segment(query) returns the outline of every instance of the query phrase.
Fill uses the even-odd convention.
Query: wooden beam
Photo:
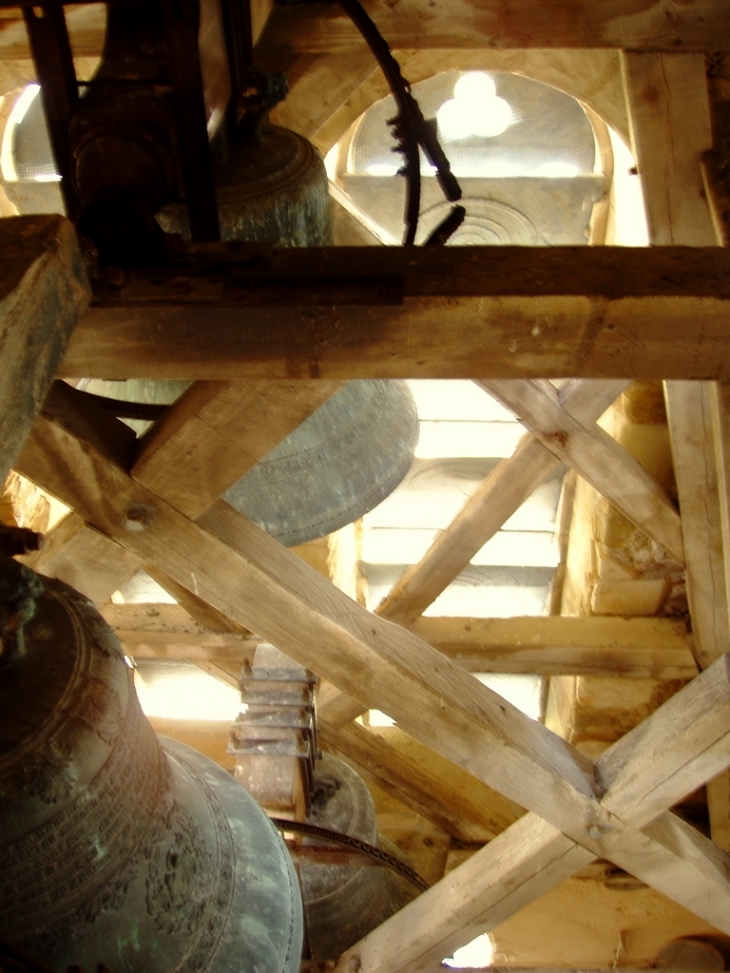
[[[159,603],[103,605],[99,610],[130,654],[142,658],[188,659],[198,662],[240,662],[254,652],[254,645],[241,635],[226,630],[216,631],[204,626],[197,621],[179,604]]]
[[[237,690],[240,690],[240,677],[243,659],[239,661],[235,662],[220,660],[194,660],[196,665],[205,672],[213,677]]]
[[[704,59],[689,55],[673,56],[626,53],[621,56],[633,147],[641,173],[651,242],[655,244],[684,244],[709,247],[716,243],[721,223],[715,222],[707,203],[707,186],[700,165],[712,150],[712,131]],[[668,419],[685,543],[687,590],[698,662],[704,667],[730,647],[730,635],[723,546],[721,500],[717,485],[718,472],[713,437],[711,389],[692,382],[665,382]],[[730,779],[726,770],[708,785],[708,803],[713,836],[724,847],[730,850]]]
[[[318,718],[318,737],[325,749],[352,764],[365,780],[376,785],[459,840],[467,843],[488,841],[504,831],[522,812],[514,805],[515,811],[511,819],[493,808],[494,803],[505,804],[504,798],[494,793],[494,800],[486,789],[480,800],[455,788],[450,781],[446,781],[422,762],[415,759],[375,733],[355,723],[337,729]]]
[[[150,431],[140,444],[131,475],[191,518],[199,516],[343,385],[340,381],[248,381],[244,382],[196,382]],[[153,566],[149,573],[204,626],[245,636],[246,630]],[[214,673],[230,681],[230,669],[221,669],[223,654],[217,650],[199,663],[217,667]],[[341,705],[360,711],[361,707],[335,689]],[[163,649],[167,658],[175,649],[168,641]],[[237,657],[240,664],[242,657],[239,649]]]
[[[672,813],[666,812],[640,830],[606,833],[600,840],[600,857],[606,858],[697,915],[705,918],[712,924],[726,930],[730,925],[715,906],[727,898],[730,881],[730,858],[693,826]],[[681,890],[675,887],[677,882],[685,883]],[[716,896],[718,901],[713,905],[708,901]],[[714,913],[714,918],[709,918],[710,912]]]
[[[424,617],[408,626],[416,635],[470,672],[531,673],[546,675],[583,675],[682,680],[692,679],[698,672],[683,620],[665,618],[532,616],[505,619]],[[213,631],[198,624],[178,605],[103,605],[102,612],[127,647],[139,646],[145,657],[190,658],[189,652],[195,647],[196,658],[212,660],[238,659],[246,645],[241,635]],[[331,717],[343,694],[327,683],[320,689],[320,711],[335,730],[349,721]]]
[[[712,430],[714,447],[715,469],[717,480],[717,494],[722,540],[722,554],[726,604],[730,607],[730,385],[722,383],[712,383],[707,391],[712,420]]]
[[[559,832],[531,812],[340,956],[335,973],[350,973],[354,968],[363,973],[436,973],[443,958],[482,933],[487,932],[587,865],[592,859],[591,852],[569,841]],[[622,832],[604,841],[604,850],[611,846],[611,861],[622,860],[632,874],[649,877],[652,885],[674,899],[679,894],[695,903],[695,911],[700,914],[708,897],[718,893],[725,900],[730,879],[730,860],[692,827],[666,813],[642,832]],[[681,873],[688,886],[680,891],[675,877],[662,873],[662,868]]]
[[[711,246],[717,241],[704,193],[700,164],[703,153],[712,146],[712,138],[704,59],[695,55],[660,55],[624,53],[622,60],[633,145],[642,178],[651,243],[669,245]],[[730,632],[724,588],[722,537],[709,389],[692,382],[668,382],[665,387],[668,420],[687,556],[687,583],[697,659],[703,667],[730,648]]]
[[[698,672],[688,639],[685,622],[667,618],[643,618],[546,616],[500,619],[422,617],[408,626],[415,634],[472,672],[516,672],[549,675],[593,675],[664,679],[692,679]]]
[[[403,629],[369,614],[256,526],[219,501],[196,524],[130,478],[95,439],[93,418],[80,413],[75,390],[58,384],[23,451],[19,470],[77,508],[87,519],[145,559],[153,559],[180,582],[194,588],[218,610],[257,631],[301,663],[321,672],[344,691],[390,713],[408,732],[516,802],[534,810],[595,855],[613,854],[620,864],[636,856],[641,877],[714,924],[730,931],[730,881],[695,841],[690,858],[661,829],[681,826],[654,822],[660,836],[650,841],[601,807],[595,796],[592,762],[546,728],[528,718],[433,649]]]
[[[687,591],[693,630],[694,651],[700,667],[705,667],[722,654],[730,650],[730,632],[723,557],[723,539],[714,447],[710,396],[711,388],[708,384],[695,382],[672,382],[665,385],[668,424],[686,548],[686,569]]]
[[[402,0],[395,8],[372,0],[366,6],[390,46],[396,48],[472,48],[477,37],[485,47],[510,48],[626,48],[633,49],[710,51],[729,48],[730,18],[722,0],[699,0],[691,6],[673,8],[670,18],[660,0],[612,0],[599,4],[586,0],[573,0],[547,5],[539,0],[519,0],[507,4],[485,4],[475,0],[437,0],[426,10],[415,0]],[[313,8],[292,6],[276,7],[260,43],[261,49],[318,53],[342,52],[360,48],[363,42],[353,25],[340,9],[321,5]]]
[[[75,331],[62,366],[63,376],[148,377],[185,379],[427,377],[543,377],[730,378],[730,352],[726,338],[730,254],[723,249],[565,248],[478,247],[464,248],[295,248],[267,253],[259,247],[226,250],[224,245],[198,245],[189,260],[160,271],[132,270],[119,288],[101,288]],[[179,276],[186,276],[186,294],[180,296]],[[256,259],[256,277],[249,269]]]
[[[142,560],[102,533],[86,523],[74,512],[64,518],[50,531],[45,535],[42,549],[19,559],[41,574],[61,580],[75,588],[100,606],[142,567]]]
[[[413,621],[400,623],[470,672],[531,673],[546,675],[585,675],[613,677],[668,679],[692,679],[698,671],[684,624],[671,619],[643,618],[590,617],[578,618],[555,616],[499,619],[422,617]],[[362,713],[362,706],[328,685],[321,697],[320,713],[334,727],[342,727]]]
[[[185,611],[202,626],[216,632],[228,632],[248,639],[251,634],[248,630],[228,614],[219,610],[199,595],[196,590],[190,590],[195,587],[194,582],[187,586],[181,583],[155,563],[148,563],[144,565],[147,572],[164,590],[168,592]]]
[[[174,498],[175,506],[190,517],[196,517],[250,470],[336,391],[342,386],[341,382],[250,381],[246,382],[195,382],[141,440],[139,455],[132,469],[132,476],[144,482],[159,495]]]
[[[524,381],[489,380],[478,383],[507,408],[512,410],[524,425],[561,460],[571,466],[630,520],[682,563],[684,559],[682,532],[679,515],[659,483],[634,458],[629,452],[597,425],[577,421],[562,407],[555,388],[546,380]]]
[[[596,761],[596,775],[603,791],[602,806],[638,826],[647,824],[662,812],[701,786],[713,775],[718,763],[730,764],[730,655],[724,655],[679,692],[670,698],[641,723],[606,750]]]
[[[730,657],[724,658],[669,700],[642,724],[611,747],[597,762],[598,784],[606,790],[601,805],[615,813],[615,823],[607,829],[598,823],[590,829],[606,856],[655,887],[667,891],[674,879],[662,873],[673,856],[686,865],[687,897],[698,909],[712,886],[726,898],[730,882],[730,860],[699,834],[663,809],[694,788],[716,760],[730,760],[730,730],[727,717],[730,704]],[[565,843],[565,837],[529,813],[427,892],[343,954],[336,969],[344,971],[355,958],[362,973],[421,973],[432,970],[435,962],[475,936],[490,929],[586,863],[586,849]],[[615,825],[618,821],[648,826],[643,833]]]
[[[3,367],[0,385],[0,482],[4,482],[39,409],[58,368],[79,315],[87,307],[90,291],[75,232],[71,223],[62,217],[53,215],[0,219],[0,343]]]
[[[248,0],[250,8],[251,30],[251,39],[254,46],[260,38],[265,28],[274,7],[274,0]]]
[[[100,57],[103,48],[106,28],[106,5],[102,3],[85,3],[66,11],[66,19],[72,51],[75,58],[92,57]],[[31,53],[24,21],[21,16],[16,19],[3,19],[0,34],[0,60],[31,60]]]
[[[529,432],[521,440],[512,456],[503,460],[471,495],[448,528],[440,532],[420,562],[407,570],[376,609],[376,614],[407,625],[416,620],[468,564],[474,555],[547,477],[559,467],[561,459]],[[560,390],[559,399],[563,408],[576,420],[591,422],[601,417],[629,382],[620,380],[575,380],[567,382]],[[336,726],[343,726],[362,712],[357,703],[343,699],[342,694],[328,693],[322,712]]]
[[[727,177],[730,160],[730,58],[726,55],[715,54],[708,62],[708,91],[713,139],[712,148],[703,153],[701,166],[703,181],[718,246],[730,246],[730,184]]]
[[[716,845],[725,852],[730,852],[730,773],[726,769],[706,783],[708,811],[712,838]]]
[[[324,155],[330,146],[317,144],[317,134],[352,96],[366,78],[378,70],[377,64],[370,50],[363,45],[362,49],[341,54],[324,55],[314,58],[307,56],[298,59],[287,71],[289,94],[285,100],[275,107],[272,113],[272,121],[276,124],[292,129],[314,142]]]
[[[532,814],[528,814],[343,954],[335,968],[336,973],[351,973],[355,968],[362,973],[430,973],[458,948],[478,935],[491,929],[590,863],[592,854],[569,840],[556,829]]]
[[[250,521],[219,501],[194,523],[128,475],[85,431],[93,424],[86,413],[97,413],[70,387],[57,383],[24,449],[19,470],[71,504],[86,519],[166,574],[224,615],[251,629],[367,706],[386,710],[405,730],[434,744],[432,727],[438,722],[442,726],[437,750],[490,784],[500,778],[499,790],[522,806],[538,797],[542,810],[566,825],[571,818],[570,808],[593,804],[590,762],[569,744],[531,720],[449,660],[404,629],[371,615]]]
[[[718,488],[717,493],[721,527],[723,570],[725,585],[725,602],[726,610],[730,609],[730,386],[723,383],[711,383],[708,391],[712,413],[712,427],[714,438],[714,454]],[[730,773],[726,770],[707,783],[707,800],[712,838],[725,852],[730,852]],[[718,607],[717,612],[721,615],[722,608]],[[713,537],[713,552],[715,542]]]
[[[100,610],[107,623],[118,633],[123,633],[132,644],[147,641],[153,644],[169,642],[174,642],[180,645],[188,644],[216,648],[240,646],[242,642],[242,636],[224,631],[219,631],[203,626],[178,604],[161,602],[159,603],[135,603],[103,605]]]
[[[703,154],[713,146],[704,56],[700,54],[661,54],[626,51],[621,56],[633,149],[642,181],[650,240],[653,246],[673,246],[712,247],[716,245],[715,233],[707,203],[700,164]]]
[[[402,623],[412,622],[431,604],[468,564],[480,549],[545,479],[558,469],[561,461],[529,432],[521,440],[512,456],[503,460],[469,497],[449,527],[440,532],[420,562],[407,570],[376,609],[378,614]],[[619,395],[627,383],[623,380],[609,381],[570,382],[561,399],[566,410],[578,420],[596,421]]]

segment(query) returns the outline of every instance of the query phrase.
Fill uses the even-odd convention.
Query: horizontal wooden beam
[[[202,624],[194,618],[179,604],[158,603],[103,604],[100,611],[130,655],[141,658],[188,659],[197,662],[215,663],[228,662],[241,662],[243,658],[253,654],[255,644],[241,635],[228,630],[216,631]],[[116,545],[120,554],[126,553],[123,547]]]
[[[586,675],[665,679],[692,679],[698,672],[688,639],[685,623],[674,619],[653,618],[585,617],[547,616],[501,619],[422,617],[408,626],[413,632],[467,669],[474,672],[537,673],[544,675]]]
[[[698,672],[690,646],[685,623],[678,619],[601,617],[530,616],[507,618],[422,617],[408,626],[416,635],[471,672],[532,673],[547,675],[593,675],[664,679],[692,679]],[[104,605],[100,611],[131,652],[137,646],[144,657],[189,658],[192,650],[199,659],[236,661],[248,649],[242,636],[225,631],[219,632],[198,624],[179,604],[142,604]],[[116,545],[120,554],[125,550]]]
[[[98,288],[92,308],[80,320],[61,368],[63,376],[160,377],[188,379],[425,377],[466,378],[566,377],[730,379],[730,348],[725,336],[730,297],[730,252],[719,248],[495,248],[296,248],[278,251],[209,245],[192,249],[189,259],[159,271],[129,270],[120,286]]]
[[[416,0],[401,0],[396,6],[372,0],[365,5],[384,37],[395,48],[535,48],[621,48],[676,51],[700,51],[727,50],[730,45],[730,16],[723,0],[699,0],[688,6],[673,6],[671,18],[660,0],[612,0],[598,4],[589,0],[564,0],[546,5],[542,0],[513,0],[509,3],[485,3],[481,0],[438,0],[425,7]],[[260,49],[329,54],[359,48],[364,43],[353,25],[339,8],[324,4],[300,5],[276,6],[259,45]]]

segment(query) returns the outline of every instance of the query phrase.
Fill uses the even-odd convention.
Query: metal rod
[[[61,189],[67,214],[73,220],[77,219],[80,203],[75,187],[73,159],[69,136],[71,122],[79,99],[75,72],[63,7],[55,4],[47,3],[40,6],[27,6],[22,9],[39,84],[55,162],[61,177]]]
[[[174,92],[173,96],[182,160],[183,177],[188,208],[191,237],[197,241],[215,241],[220,239],[218,215],[207,130],[198,45],[198,29],[199,9],[197,0],[167,0],[164,4],[165,30],[169,56],[169,65]]]

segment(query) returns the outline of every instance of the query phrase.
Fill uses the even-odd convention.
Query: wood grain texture
[[[407,626],[418,636],[470,672],[535,673],[546,675],[584,675],[683,680],[692,679],[698,672],[683,620],[650,618],[531,616],[506,619],[424,617]],[[102,606],[101,612],[131,653],[141,657],[192,658],[211,661],[240,659],[244,648],[250,649],[242,635],[212,630],[195,621],[179,604],[112,604]],[[336,717],[343,694],[326,681],[320,686],[319,711],[335,729],[343,725]]]
[[[511,818],[494,809],[494,805],[508,803],[499,795],[489,793],[486,788],[481,800],[454,789],[451,782],[443,779],[422,762],[418,761],[375,733],[353,722],[338,730],[318,718],[318,736],[326,750],[341,757],[354,766],[367,782],[374,784],[440,827],[460,841],[484,843],[494,838],[508,827],[523,812],[515,806]]]
[[[682,896],[686,905],[699,913],[714,894],[727,899],[730,876],[730,859],[694,829],[664,809],[694,787],[699,780],[718,756],[719,744],[725,751],[719,762],[730,759],[727,713],[730,705],[730,659],[725,657],[602,755],[597,764],[598,783],[607,790],[602,803],[617,815],[608,827],[597,823],[589,829],[605,856],[671,897]],[[354,958],[360,970],[384,973],[425,973],[434,969],[441,958],[509,916],[587,863],[587,852],[529,813],[427,892],[351,948],[340,959],[337,969],[345,971]],[[675,872],[681,860],[685,887],[680,891],[667,868]],[[642,832],[617,825],[619,821],[648,826]]]
[[[361,50],[312,58],[306,55],[298,59],[287,71],[289,94],[272,112],[272,121],[276,124],[295,130],[317,145],[317,134],[350,98],[363,81],[379,69],[369,49],[363,46]],[[291,96],[296,88],[296,97]]]
[[[713,146],[704,56],[700,54],[664,54],[631,52],[622,53],[622,65],[630,125],[632,145],[642,181],[650,240],[653,246],[677,245],[703,247],[716,245],[716,237],[705,194],[701,165],[702,155]]]
[[[670,814],[652,822],[657,838],[636,831],[615,814],[603,809],[596,798],[592,762],[544,727],[532,721],[410,633],[365,611],[271,538],[220,501],[196,524],[136,482],[85,432],[95,424],[82,413],[74,389],[56,386],[21,455],[20,471],[72,505],[90,522],[195,591],[218,611],[255,630],[303,664],[322,673],[341,689],[394,716],[405,730],[506,796],[536,812],[594,855],[606,856],[622,865],[635,859],[634,873],[717,926],[730,932],[730,887],[724,859],[688,835]],[[715,767],[704,766],[709,773],[720,769],[723,753]],[[131,514],[135,529],[128,529]]]
[[[418,898],[342,954],[335,970],[344,973],[356,968],[364,973],[436,973],[444,956],[492,928],[588,864],[593,857],[587,849],[569,841],[559,832],[530,812]],[[665,894],[699,914],[714,913],[721,926],[728,927],[723,915],[711,905],[713,895],[727,901],[730,878],[730,859],[692,827],[667,812],[642,831],[623,830],[606,836],[600,844],[608,858]],[[679,889],[677,876],[680,871],[686,885]]]
[[[730,765],[730,654],[718,660],[602,754],[596,762],[596,771],[600,786],[605,792],[602,805],[641,826],[700,786],[712,776],[719,760]]]
[[[547,675],[572,674],[664,679],[691,679],[698,673],[683,621],[665,618],[578,617],[550,616],[501,619],[424,617],[409,625],[412,632],[472,672],[529,672]]]
[[[169,594],[173,597],[176,601],[198,624],[215,632],[226,632],[246,638],[250,636],[250,631],[225,612],[217,609],[197,592],[194,577],[192,583],[183,584],[156,563],[148,563],[144,565],[148,574]]]
[[[214,631],[200,624],[180,604],[158,603],[104,604],[100,610],[107,623],[112,627],[128,653],[136,658],[182,659],[210,664],[235,663],[240,666],[244,658],[252,658],[255,651],[255,643],[239,634],[227,631]]]
[[[726,604],[730,607],[730,385],[723,383],[712,383],[707,388],[706,395],[709,400],[711,414],[718,504],[722,538],[722,553],[726,598]]]
[[[142,560],[118,544],[107,536],[86,523],[74,512],[64,518],[44,536],[44,543],[41,550],[18,559],[41,574],[61,580],[75,588],[100,606],[142,567]]]
[[[554,387],[547,381],[497,381],[481,381],[482,386],[516,415],[523,424],[552,452],[562,461],[568,464],[630,520],[665,550],[683,563],[684,559],[682,531],[678,513],[658,481],[646,471],[630,453],[595,423],[582,423],[573,418],[561,405]]]
[[[370,707],[388,711],[406,731],[434,745],[432,727],[441,724],[437,750],[492,786],[499,776],[499,790],[522,806],[539,792],[541,809],[565,824],[572,816],[568,808],[593,804],[590,762],[570,745],[524,715],[441,654],[400,627],[371,615],[259,528],[219,501],[195,523],[135,481],[83,436],[89,419],[80,414],[76,391],[59,383],[46,405],[51,412],[36,422],[34,433],[23,452],[21,468],[25,475],[66,499],[92,523],[213,608],[217,612],[256,632]],[[136,514],[135,529],[128,529],[130,511]]]
[[[600,617],[571,618],[558,616],[502,619],[421,617],[411,621],[399,622],[470,672],[520,673],[666,679],[692,679],[698,670],[684,624],[671,619]],[[334,727],[342,727],[362,713],[362,705],[328,685],[321,697],[320,713]]]
[[[160,495],[169,499],[182,511],[194,519],[250,470],[336,391],[342,386],[341,382],[321,382],[253,381],[240,383],[226,382],[195,382],[150,430],[140,443],[138,458],[132,468],[132,475]]]
[[[694,636],[694,651],[700,667],[704,667],[730,649],[730,635],[723,554],[723,539],[713,435],[710,388],[706,383],[690,382],[672,382],[665,385],[668,424],[685,542],[687,591]]]
[[[692,55],[659,55],[623,53],[622,65],[633,148],[642,179],[651,244],[673,244],[712,247],[717,241],[719,225],[707,203],[707,188],[701,165],[712,148],[712,130],[704,60]],[[665,382],[665,397],[685,545],[687,590],[698,662],[702,668],[730,647],[730,634],[723,545],[722,507],[727,504],[718,491],[717,429],[712,424],[712,388],[695,383]],[[708,802],[713,835],[723,847],[730,848],[728,777],[727,770],[708,785]]]
[[[392,48],[471,48],[478,37],[485,47],[508,48],[626,48],[631,49],[708,51],[729,48],[730,18],[722,0],[700,0],[689,6],[672,6],[670,16],[660,0],[606,0],[599,4],[586,0],[513,0],[508,4],[485,4],[475,0],[438,0],[426,7],[413,0],[403,0],[394,6],[374,0],[364,4]],[[319,53],[341,52],[360,48],[363,42],[351,23],[338,8],[323,6],[312,9],[289,5],[276,8],[259,45],[261,49]]]
[[[187,643],[213,647],[238,646],[242,644],[241,637],[232,633],[217,631],[202,625],[191,616],[181,605],[172,603],[146,603],[109,604],[102,606],[101,613],[109,625],[118,632],[124,632],[132,642],[148,640],[153,643],[175,642],[181,646]]]
[[[190,259],[154,276],[141,270],[129,272],[126,284],[97,293],[93,306],[80,320],[61,368],[65,378],[92,375],[207,379],[280,378],[495,377],[730,378],[730,353],[726,338],[730,254],[721,249],[664,248],[651,254],[647,249],[478,247],[466,248],[294,248],[269,254],[255,248],[239,256],[221,244],[193,250]],[[185,294],[180,295],[179,275],[186,276]],[[257,259],[257,278],[251,277],[250,262]]]
[[[593,856],[534,815],[528,814],[342,955],[335,969],[341,973],[357,968],[363,973],[430,973],[460,946],[494,927],[589,863]]]
[[[0,481],[4,482],[57,371],[80,313],[86,308],[91,295],[73,224],[61,216],[28,216],[0,219],[0,343],[3,366],[0,382]]]

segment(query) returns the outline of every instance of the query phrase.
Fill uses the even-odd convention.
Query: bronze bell
[[[387,869],[361,865],[320,864],[304,861],[298,865],[311,958],[321,960],[336,959],[345,951],[416,897],[417,889],[403,877]],[[341,759],[325,753],[317,763],[314,775],[312,808],[307,821],[360,839],[399,856],[398,850],[378,833],[374,803],[364,780]],[[317,845],[316,839],[306,838],[304,844]]]
[[[361,517],[388,496],[409,471],[420,429],[415,404],[405,381],[366,380],[349,382],[225,494],[226,501],[289,547],[319,538]],[[239,124],[225,160],[216,170],[216,191],[222,240],[265,241],[281,246],[320,246],[331,242],[328,178],[321,157],[306,138],[268,122],[268,110],[287,93],[283,78],[252,71],[245,97],[239,103]],[[110,381],[86,378],[78,388],[117,399],[137,402],[170,404],[188,387],[185,382],[144,380]],[[189,236],[186,206],[171,203],[156,217],[166,231]]]
[[[269,121],[269,112],[288,93],[285,77],[280,73],[270,74],[250,69],[244,79],[245,89],[238,99],[235,111],[236,125],[222,142],[223,150],[214,168],[214,177],[221,239],[227,241],[259,241],[287,247],[324,246],[332,244],[332,228],[329,195],[329,182],[322,158],[316,148],[304,137]],[[179,202],[163,206],[156,218],[164,231],[188,238],[190,234],[187,207]]]
[[[90,602],[62,582],[39,577],[10,559],[0,561],[0,594],[5,610],[1,618],[0,709],[0,937],[53,968],[61,970],[74,963],[91,972],[102,962],[113,973],[180,971],[292,973],[299,968],[302,938],[301,899],[290,857],[268,818],[243,788],[214,762],[178,742],[157,738],[140,709],[119,642]]]
[[[419,421],[414,401],[406,382],[391,380],[360,380],[348,382],[223,495],[226,501],[288,547],[324,536],[361,517],[388,496],[403,479],[411,465],[419,433]],[[122,381],[84,379],[79,385],[79,389],[127,401],[164,404],[174,401],[187,387],[184,382],[135,379]],[[138,419],[129,421],[139,429]]]

